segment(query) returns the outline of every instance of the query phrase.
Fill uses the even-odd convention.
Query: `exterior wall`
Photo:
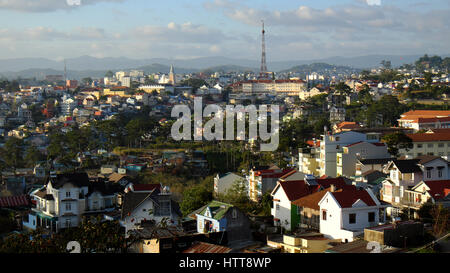
[[[300,221],[300,216],[298,212],[297,206],[293,204],[291,204],[291,226],[290,230],[294,230],[299,227]]]
[[[279,219],[279,224],[284,228],[290,230],[291,226],[291,203],[287,197],[280,185],[280,187],[277,190],[273,196],[274,201],[273,202],[273,207],[271,210],[271,214],[273,215],[274,219]],[[275,201],[275,199],[279,200],[281,201]]]
[[[419,181],[423,180],[424,181],[447,180],[448,178],[449,170],[448,163],[442,160],[434,160],[426,164],[424,164],[425,169],[423,174],[423,178],[422,179],[418,179]],[[427,168],[432,168],[428,174],[427,169]],[[441,169],[441,172],[439,172],[439,169]],[[439,167],[444,167],[442,168],[437,168]]]
[[[146,201],[136,208],[130,216],[126,216],[122,221],[122,225],[125,227],[126,233],[130,230],[134,228],[136,224],[141,222],[144,220],[153,220],[158,223],[164,218],[170,218],[173,222],[174,220],[174,226],[178,224],[176,219],[171,215],[165,216],[158,216],[154,215],[155,209],[154,205],[152,200],[146,200]],[[151,212],[152,214],[149,213]]]
[[[325,175],[332,177],[336,177],[337,168],[336,170],[337,162],[336,164],[337,153],[342,151],[342,148],[347,145],[348,145],[362,141],[373,142],[378,142],[378,139],[369,139],[368,135],[362,133],[354,132],[345,132],[333,135],[325,135],[320,143],[320,176]]]
[[[299,171],[306,174],[311,174],[315,176],[319,176],[319,161],[316,157],[314,153],[299,153],[299,161],[298,163],[299,167]]]
[[[378,225],[379,213],[379,207],[377,206],[369,207],[364,204],[356,204],[351,208],[341,208],[331,194],[327,193],[321,201],[320,206],[320,232],[328,238],[346,240],[350,242],[354,240],[355,236],[362,234],[365,228]],[[349,214],[356,214],[356,220],[354,224],[349,224]],[[368,222],[368,213],[371,212],[375,213],[374,222]],[[323,211],[326,211],[327,218],[325,221],[322,216]]]
[[[423,155],[429,155],[440,156],[447,160],[450,159],[450,141],[436,141],[432,142],[413,142],[413,148],[408,150],[404,149],[399,149],[399,156],[406,156],[407,159],[411,159]]]
[[[357,161],[357,154],[359,154],[361,158],[367,159],[386,158],[391,157],[387,150],[387,146],[376,146],[369,143],[365,142],[349,147],[345,147],[341,153],[337,153],[337,176],[343,176],[350,177],[356,175],[355,165]]]
[[[205,221],[210,221],[212,225],[212,230],[216,232],[219,231],[223,231],[225,227],[225,224],[226,220],[222,221],[222,225],[221,222],[215,219],[201,215],[197,215],[197,232],[200,233],[206,233],[208,232],[204,229],[205,225]]]

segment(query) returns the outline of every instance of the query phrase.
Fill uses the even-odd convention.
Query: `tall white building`
[[[127,76],[123,77],[122,76],[121,85],[129,88],[131,87],[131,77]]]
[[[359,142],[378,143],[380,138],[380,134],[376,133],[370,133],[366,134],[357,132],[349,131],[347,132],[343,132],[332,135],[329,133],[325,135],[322,135],[322,139],[320,142],[319,172],[320,176],[324,175],[332,177],[337,177],[337,154],[342,152],[345,146]]]

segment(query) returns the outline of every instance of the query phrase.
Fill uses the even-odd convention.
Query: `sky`
[[[349,57],[377,54],[402,55],[425,54],[450,54],[450,0],[276,0],[66,0],[0,0],[0,59],[39,57],[57,60],[87,55],[97,57],[125,57],[137,59],[156,58],[185,59],[212,56],[247,59],[259,59],[261,55],[261,19],[266,23],[267,61],[306,60],[336,56]]]

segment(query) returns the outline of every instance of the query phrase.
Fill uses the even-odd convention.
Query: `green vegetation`
[[[34,231],[29,234],[14,234],[6,237],[0,240],[0,253],[66,253],[71,252],[66,249],[68,242],[73,241],[79,242],[81,246],[81,253],[126,253],[130,245],[135,239],[133,236],[125,239],[125,232],[118,222],[108,221],[101,222],[100,218],[83,219],[79,227],[63,230],[57,234],[46,235],[40,230]]]
[[[403,133],[401,132],[396,132],[396,133],[385,135],[382,139],[382,141],[386,143],[388,147],[388,152],[396,157],[398,156],[398,153],[400,149],[412,149],[413,145],[412,140]]]

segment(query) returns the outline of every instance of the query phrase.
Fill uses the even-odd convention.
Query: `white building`
[[[144,184],[144,189],[137,190],[137,185],[133,185],[133,191],[128,191],[123,197],[121,217],[120,224],[125,227],[126,234],[131,230],[136,229],[140,223],[148,221],[153,221],[157,224],[166,219],[169,225],[180,225],[181,217],[182,216],[177,203],[172,200],[172,196],[168,188],[154,187],[146,191]]]
[[[123,77],[122,76],[121,85],[129,88],[131,87],[131,77],[127,76]]]
[[[370,143],[363,141],[355,143],[343,147],[342,152],[337,152],[337,171],[336,175],[339,176],[351,177],[355,176],[356,171],[355,166],[358,159],[370,159],[387,158],[391,157],[387,149],[387,145],[383,143]]]
[[[320,232],[330,239],[340,239],[344,242],[350,242],[363,233],[365,228],[373,227],[385,222],[385,215],[384,210],[386,206],[382,206],[375,196],[370,190],[358,189],[354,187],[351,188],[347,187],[342,190],[332,190],[326,193],[323,198],[319,201],[320,213]]]
[[[320,142],[320,151],[319,166],[320,170],[319,172],[320,176],[324,175],[332,177],[337,177],[337,154],[342,152],[343,147],[355,143],[359,142],[378,143],[379,141],[380,135],[376,133],[370,133],[366,134],[352,131],[343,132],[332,135],[330,134],[322,135],[322,139]]]
[[[30,196],[36,205],[28,216],[28,219],[23,222],[24,227],[34,230],[39,227],[51,230],[56,232],[63,228],[75,227],[79,225],[82,216],[87,214],[94,213],[96,214],[114,210],[117,198],[117,193],[112,186],[101,182],[90,182],[87,173],[79,173],[77,174],[58,174],[54,177],[49,177],[46,186],[33,192]]]
[[[385,173],[389,172],[389,176],[383,183],[383,187],[380,193],[380,199],[393,205],[393,207],[389,214],[397,218],[402,208],[409,206],[411,199],[405,192],[417,186],[420,182],[449,180],[449,171],[448,162],[440,157],[432,156],[422,156],[415,159],[407,160],[393,160],[386,166]]]

